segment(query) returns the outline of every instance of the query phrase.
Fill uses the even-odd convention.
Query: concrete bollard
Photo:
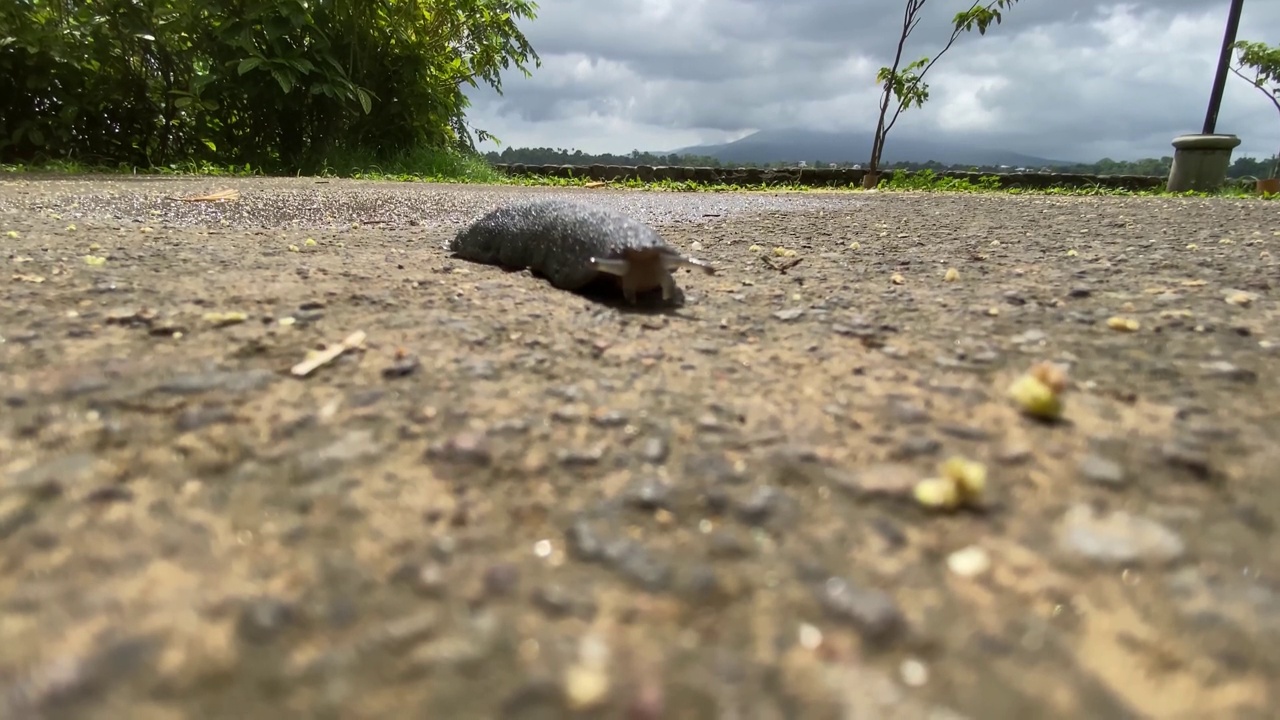
[[[1232,150],[1242,143],[1236,135],[1221,134],[1190,134],[1177,137],[1172,142],[1175,152],[1167,184],[1168,192],[1198,191],[1207,192],[1219,189],[1225,181],[1231,158]]]

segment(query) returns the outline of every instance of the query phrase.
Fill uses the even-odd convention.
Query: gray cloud
[[[504,77],[505,97],[473,90],[472,123],[496,132],[507,144],[575,147],[589,151],[665,150],[699,142],[723,141],[760,129],[795,126],[832,130],[869,130],[875,125],[875,70],[891,61],[902,17],[902,2],[881,0],[541,0],[540,17],[524,29],[545,62],[528,80],[513,72]],[[945,134],[1038,155],[1071,160],[1170,154],[1169,142],[1176,134],[1198,131],[1205,111],[1227,9],[1226,0],[1136,0],[1124,4],[1097,0],[1021,0],[987,36],[966,35],[928,75],[932,96],[923,109],[907,111],[893,132],[898,136]],[[1217,129],[1242,135],[1244,152],[1270,154],[1280,150],[1280,116],[1259,92],[1231,76]],[[968,5],[962,0],[932,0],[905,56],[910,59],[935,53],[948,36],[951,16]],[[1255,1],[1246,4],[1239,37],[1274,42],[1280,34],[1280,3]]]

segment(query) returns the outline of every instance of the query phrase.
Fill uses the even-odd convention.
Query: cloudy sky
[[[730,141],[760,129],[799,126],[817,129],[871,131],[875,124],[877,68],[891,63],[904,0],[540,0],[538,19],[524,23],[524,31],[544,61],[529,80],[514,71],[504,76],[504,97],[487,90],[471,91],[471,123],[499,135],[505,145],[566,147],[591,152],[667,151],[690,145]],[[1170,139],[1202,128],[1230,0],[1020,0],[988,35],[962,38],[926,76],[933,97],[923,108],[906,112],[889,137],[952,135],[976,143],[1062,160],[1131,159],[1172,154]],[[1242,136],[1239,153],[1268,156],[1280,151],[1280,114],[1262,93],[1232,74],[1228,79],[1217,130]],[[950,17],[970,4],[965,0],[928,0],[925,20],[913,34],[905,57],[933,54],[946,41]],[[1280,43],[1280,0],[1245,0],[1238,38]]]

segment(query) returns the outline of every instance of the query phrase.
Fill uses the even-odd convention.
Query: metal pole
[[[1203,127],[1202,134],[1210,135],[1215,133],[1217,119],[1231,61],[1232,47],[1236,40],[1243,0],[1231,0],[1230,7],[1215,79],[1212,87],[1210,100]]]

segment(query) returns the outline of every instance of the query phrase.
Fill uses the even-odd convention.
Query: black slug
[[[512,268],[526,268],[545,278],[556,288],[577,291],[603,275],[617,278],[626,301],[635,304],[637,294],[661,286],[664,301],[674,298],[676,286],[671,270],[681,266],[696,267],[711,275],[715,269],[707,263],[684,255],[667,244],[657,232],[645,224],[612,210],[572,201],[556,199],[520,200],[494,209],[460,230],[444,247],[458,257],[466,260]]]

